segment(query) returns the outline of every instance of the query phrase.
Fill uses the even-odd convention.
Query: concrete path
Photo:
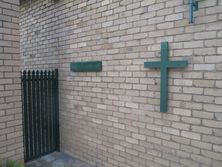
[[[26,166],[27,167],[94,167],[96,166],[91,166],[81,161],[71,157],[63,153],[57,152],[50,154],[42,157],[38,159],[27,163]]]

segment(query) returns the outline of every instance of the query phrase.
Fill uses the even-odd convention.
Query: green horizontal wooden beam
[[[169,61],[167,67],[170,68],[184,68],[188,66],[188,61],[187,60],[184,60],[180,61]]]
[[[154,62],[156,61],[152,62],[145,62],[144,65],[145,68],[160,68],[161,66],[161,62],[159,61]]]
[[[188,66],[188,61],[186,60],[182,61],[184,60],[180,61],[171,61],[165,62],[166,67],[169,68],[183,68]],[[161,62],[159,61],[155,61],[153,62],[145,62],[144,64],[144,68],[161,68]]]
[[[70,68],[72,72],[98,72],[102,71],[102,61],[88,61],[84,62],[73,62],[70,64]]]

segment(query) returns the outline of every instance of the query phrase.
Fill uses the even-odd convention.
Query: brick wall
[[[0,3],[0,159],[16,159],[23,160],[23,152],[22,129],[22,114],[21,105],[20,70],[20,65],[19,42],[19,0],[1,0]]]
[[[199,11],[195,13],[195,24],[188,25],[188,9],[187,0],[78,0],[61,0],[57,3],[51,0],[25,1],[21,6],[21,45],[23,64],[25,68],[59,68],[60,76],[60,114],[61,150],[66,152],[73,156],[101,167],[126,167],[167,166],[175,167],[184,166],[196,167],[198,166],[205,167],[209,166],[218,167],[222,166],[222,52],[222,0],[201,0],[199,6]],[[145,69],[142,64],[146,61],[160,60],[160,41],[170,41],[170,60],[189,60],[189,66],[185,69],[174,69],[169,71],[169,113],[159,113],[160,98],[159,96],[160,74],[159,70]],[[103,71],[98,73],[78,73],[70,72],[69,66],[71,61],[84,61],[87,60],[103,60]]]

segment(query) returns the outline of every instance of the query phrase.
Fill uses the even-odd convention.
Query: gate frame
[[[24,154],[24,158],[25,162],[31,161],[40,157],[56,151],[60,151],[60,132],[59,125],[60,127],[59,118],[59,83],[58,79],[59,77],[58,73],[58,69],[53,70],[25,70],[21,72],[21,86],[22,108],[23,134]],[[51,131],[50,132],[52,136],[48,135],[44,136],[44,132],[37,130],[38,128],[37,126],[44,122],[42,121],[43,117],[40,114],[33,122],[33,118],[39,113],[43,113],[45,112],[48,111],[47,115],[43,114],[47,120],[51,121],[47,126],[51,126]],[[31,124],[35,126],[31,126],[33,127],[35,132],[26,126],[28,117],[30,118],[31,114]],[[36,142],[32,141],[35,145],[30,149],[30,138],[35,137],[33,136],[37,136]],[[32,135],[28,137],[26,132],[32,132]],[[54,145],[47,146],[47,143],[51,143],[53,141]],[[33,135],[33,134],[38,132],[40,132],[38,137],[37,134]],[[50,113],[56,115],[50,117]],[[43,95],[48,95],[47,97],[43,97]],[[29,143],[27,144],[26,140],[29,140]],[[48,91],[43,92],[46,88]],[[36,150],[32,150],[34,146]],[[27,99],[29,98],[33,98],[32,100]],[[53,98],[55,103],[53,105]],[[52,93],[49,95],[46,93]],[[49,129],[45,133],[49,132]],[[41,127],[43,131],[44,128]],[[43,141],[45,139],[45,144]],[[37,121],[35,125],[35,121]],[[41,141],[37,141],[40,139]],[[27,151],[29,152],[27,155]],[[38,97],[37,99],[34,98]],[[37,112],[35,111],[40,110]],[[39,106],[36,105],[39,104]],[[49,149],[49,151],[46,150]]]

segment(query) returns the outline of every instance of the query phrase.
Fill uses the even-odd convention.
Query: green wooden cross
[[[188,61],[184,60],[185,61],[169,61],[168,59],[169,51],[168,46],[168,42],[162,42],[161,45],[161,61],[147,62],[144,63],[144,67],[147,68],[160,68],[161,74],[160,94],[160,111],[163,112],[167,112],[168,106],[168,69],[171,68],[184,68],[188,66]]]

